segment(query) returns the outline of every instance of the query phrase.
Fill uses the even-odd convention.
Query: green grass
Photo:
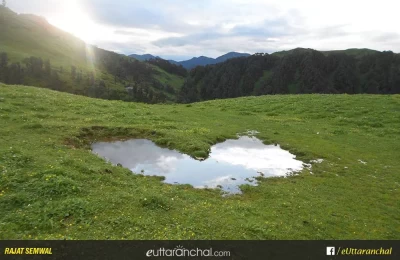
[[[0,85],[0,235],[0,239],[309,239],[400,239],[400,95],[280,95],[211,101],[186,105],[151,105],[92,99],[33,87]],[[262,179],[258,187],[242,186],[243,195],[222,197],[217,190],[199,190],[186,185],[170,185],[162,183],[159,178],[132,174],[129,170],[113,166],[90,152],[89,145],[92,141],[134,138],[148,138],[161,145],[176,149],[191,155],[205,154],[212,144],[231,138],[246,130],[259,130],[258,137],[268,143],[278,143],[305,161],[322,158],[325,162],[313,165],[312,174],[307,170],[294,177]]]

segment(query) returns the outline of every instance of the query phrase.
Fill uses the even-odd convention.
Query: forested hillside
[[[196,68],[191,70],[179,95],[178,101],[185,103],[220,98],[228,98],[253,95],[278,94],[323,93],[346,93],[350,94],[361,93],[381,94],[400,93],[400,55],[389,51],[382,52],[374,51],[358,51],[354,50],[344,51],[321,52],[310,49],[297,49],[286,52],[282,52],[275,54],[268,54],[258,53],[246,58],[235,58],[219,64]]]
[[[174,64],[166,60],[159,58],[153,58],[146,61],[149,63],[160,68],[169,73],[172,74],[184,77],[188,76],[187,75],[187,71],[182,65]]]
[[[89,45],[79,39],[52,26],[43,18],[32,15],[17,14],[1,5],[0,10],[0,81],[9,84],[22,84],[48,88],[60,91],[100,98],[153,103],[175,101],[175,93],[183,83],[183,77],[171,74],[150,64]]]

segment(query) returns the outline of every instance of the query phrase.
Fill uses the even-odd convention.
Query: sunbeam
[[[92,21],[83,8],[79,5],[79,1],[75,0],[70,0],[62,3],[63,7],[63,12],[58,15],[54,17],[49,18],[49,22],[54,25],[64,30],[73,34],[88,43],[92,43],[97,37],[98,30],[96,30],[96,24]]]
[[[86,44],[85,45],[85,49],[87,64],[89,65],[90,69],[93,73],[93,77],[96,78],[95,61],[95,56],[94,47],[92,45]]]

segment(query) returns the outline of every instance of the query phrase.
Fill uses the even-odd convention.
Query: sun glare
[[[71,33],[76,36],[88,43],[92,43],[98,37],[95,23],[93,22],[79,5],[79,1],[75,0],[70,0],[62,3],[63,7],[63,12],[59,13],[56,17],[50,17],[49,20],[50,23],[61,29]]]

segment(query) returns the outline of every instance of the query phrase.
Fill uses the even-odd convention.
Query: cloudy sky
[[[124,54],[143,54],[148,53],[178,60],[204,55],[211,57],[216,57],[230,51],[254,53],[259,52],[272,52],[300,47],[328,50],[352,48],[368,48],[400,52],[400,14],[400,1],[392,0],[369,1],[349,0],[322,1],[314,0],[283,0],[277,1],[265,0],[113,0],[8,0],[8,7],[19,13],[31,13],[43,16],[52,24],[81,38],[88,43]]]

